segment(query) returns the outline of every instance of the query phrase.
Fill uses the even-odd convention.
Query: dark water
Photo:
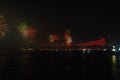
[[[75,52],[48,52],[30,51],[26,52],[14,51],[4,51],[6,52],[0,51],[0,80],[10,80],[8,79],[15,80],[55,80],[120,80],[120,76],[119,78],[120,72],[120,56],[118,55],[113,55],[109,52],[93,52],[89,53]]]

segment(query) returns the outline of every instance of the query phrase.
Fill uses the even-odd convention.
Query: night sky
[[[18,24],[21,22],[26,22],[32,26],[37,29],[39,35],[38,39],[39,38],[41,42],[47,41],[48,34],[55,33],[63,37],[65,30],[70,30],[73,38],[73,42],[76,43],[88,41],[98,39],[102,37],[107,37],[108,39],[112,39],[118,41],[119,43],[120,37],[119,38],[120,34],[119,28],[120,24],[120,18],[119,9],[120,7],[118,3],[116,2],[108,1],[110,2],[91,2],[87,1],[83,2],[75,2],[69,1],[59,2],[55,1],[51,2],[39,2],[34,0],[30,1],[23,0],[17,1],[13,1],[1,0],[0,5],[0,14],[4,15],[6,18],[6,20],[11,29],[12,33],[14,36],[15,37],[14,29],[16,24]],[[42,37],[42,41],[41,39]]]

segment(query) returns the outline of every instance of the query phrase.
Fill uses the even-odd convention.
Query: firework
[[[28,35],[28,28],[27,24],[23,23],[18,25],[18,30],[25,39]]]
[[[5,36],[8,31],[8,26],[5,22],[4,16],[0,16],[0,37],[1,37]]]
[[[30,43],[30,44],[35,42],[37,35],[36,37],[37,34],[36,29],[33,28],[28,26],[27,24],[23,23],[21,24],[19,24],[18,29],[18,30],[22,36],[23,38],[26,43]]]
[[[33,28],[28,28],[27,31],[27,35],[30,37],[36,37],[36,33],[37,34],[35,29]]]
[[[51,43],[54,42],[54,37],[55,36],[51,35],[49,36],[49,40]]]
[[[53,34],[49,36],[50,43],[51,42],[59,41],[57,40],[59,39],[57,34]]]
[[[71,33],[68,29],[65,33],[64,38],[65,36],[65,41],[67,46],[70,46],[72,42]]]
[[[24,24],[20,24],[18,27],[18,29],[21,34],[24,38],[31,37],[36,37],[36,30],[33,28],[28,26],[27,24],[23,23]]]

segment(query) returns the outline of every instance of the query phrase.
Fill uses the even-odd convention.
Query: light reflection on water
[[[118,57],[118,64],[117,62],[118,66],[118,68],[117,66],[118,70],[118,80],[120,80],[120,54]]]
[[[100,80],[101,79],[108,80],[108,78],[112,74],[112,79],[109,79],[110,80],[120,80],[120,55],[112,55],[112,56],[108,54],[106,55],[93,54],[79,53],[68,53],[70,52],[64,53],[44,53],[45,54],[37,52],[35,53],[27,52],[22,53],[22,52],[17,55],[13,53],[12,54],[8,53],[4,54],[5,53],[0,53],[0,77],[1,75],[1,74],[7,76],[10,74],[14,77],[14,75],[17,75],[19,79],[20,80],[27,80],[30,78],[33,80],[37,79],[37,78],[41,79],[40,76],[43,78],[43,75],[46,80],[48,76],[52,76],[48,78],[52,78],[56,76],[59,78],[57,78],[53,78],[56,79],[60,78],[61,79],[67,80],[71,80],[72,77],[74,79],[72,80],[76,80],[78,78],[81,80],[88,80],[95,79]],[[97,79],[97,78],[93,78],[94,76],[97,77],[95,76],[100,77]],[[102,78],[102,77],[106,77],[107,78]],[[8,73],[8,75],[5,74]],[[10,73],[13,72],[15,73]],[[108,73],[110,72],[111,74]],[[37,74],[40,73],[42,74]],[[18,80],[17,78],[16,80]]]
[[[115,68],[116,66],[117,62],[116,64],[117,60],[116,62],[116,56],[114,55],[112,55],[112,63]]]
[[[113,75],[113,80],[120,80],[120,75],[119,77],[120,73],[120,55],[112,55],[112,66],[113,64],[112,68],[113,72],[112,71]]]
[[[117,59],[116,55],[112,55],[112,62],[113,68],[112,66],[113,74],[113,80],[117,80]]]

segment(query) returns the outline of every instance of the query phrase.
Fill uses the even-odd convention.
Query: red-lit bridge
[[[104,49],[106,46],[106,39],[105,38],[101,38],[97,40],[96,40],[83,43],[75,44],[66,45],[64,44],[52,44],[54,45],[50,44],[41,44],[41,48],[46,49],[84,49],[82,48],[91,49]]]

